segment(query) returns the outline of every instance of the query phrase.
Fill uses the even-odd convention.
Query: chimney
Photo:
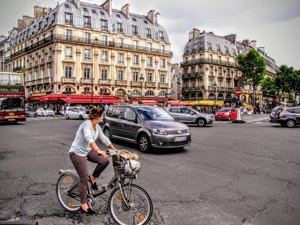
[[[150,10],[147,14],[147,18],[154,24],[157,24],[158,22],[158,17],[159,13],[154,10]]]
[[[73,0],[73,1],[77,8],[81,7],[80,6],[80,0]]]
[[[243,40],[242,43],[243,44],[247,46],[249,46],[249,39],[245,39],[247,40]]]
[[[124,5],[121,9],[122,13],[128,18],[129,18],[129,4]]]
[[[18,20],[18,31],[21,31],[23,28],[23,20],[19,19]]]
[[[19,19],[18,22],[18,31],[20,31],[24,28],[31,24],[32,21],[34,21],[34,18],[32,17],[27,16],[23,16],[23,19]]]
[[[37,19],[47,14],[48,13],[48,9],[46,7],[34,6],[34,19]]]
[[[231,42],[231,43],[236,44],[236,34],[232,34],[224,36],[224,38]]]
[[[257,41],[256,40],[252,40],[251,42],[250,40],[250,45],[252,48],[256,50],[257,48]]]
[[[196,38],[200,37],[200,30],[196,28],[194,28],[192,32],[192,39],[196,39]]]
[[[112,0],[106,0],[102,5],[102,7],[106,10],[109,15],[111,15],[112,11]]]

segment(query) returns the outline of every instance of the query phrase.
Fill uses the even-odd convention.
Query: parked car
[[[49,108],[46,109],[42,108],[38,108],[36,111],[38,116],[55,116],[55,114],[53,110]]]
[[[237,110],[234,108],[223,108],[219,110],[215,115],[215,120],[229,120],[227,121],[233,120],[237,118]]]
[[[26,117],[36,117],[37,116],[37,112],[32,108],[30,108],[26,107],[25,109]]]
[[[282,126],[287,126],[291,128],[295,126],[300,124],[300,106],[296,107],[285,108],[282,110],[278,112],[277,111],[276,118],[278,123]]]
[[[188,146],[191,141],[191,135],[189,129],[186,125],[175,120],[170,114],[160,107],[139,105],[135,106],[131,105],[125,105],[121,106],[111,106],[107,111],[104,121],[103,130],[105,135],[110,139],[119,139],[138,144],[139,149],[143,152],[149,151],[152,147],[159,148],[178,148]]]
[[[270,115],[270,122],[274,123],[277,122],[276,115],[279,111],[283,109],[284,108],[280,108],[279,106],[275,106],[277,107],[274,107]]]
[[[66,110],[64,115],[66,119],[88,119],[87,109],[84,107],[78,107],[68,106],[66,109]]]
[[[204,114],[192,109],[190,109],[186,107],[170,107],[166,109],[177,121],[178,121],[189,124],[196,124],[200,127],[203,127],[207,125],[208,124],[212,124],[213,122],[213,115],[211,114]]]

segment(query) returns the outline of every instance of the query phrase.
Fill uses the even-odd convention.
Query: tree
[[[265,77],[262,82],[262,91],[264,96],[275,96],[276,94],[276,89],[275,80],[273,78],[269,77]]]
[[[237,59],[238,69],[242,72],[241,85],[249,85],[253,87],[254,93],[253,103],[251,104],[255,105],[255,91],[256,87],[260,84],[263,79],[265,75],[266,69],[266,64],[264,58],[255,50],[251,48],[248,52],[247,54],[243,55],[241,54],[237,56]]]
[[[297,94],[300,94],[300,70],[295,70],[293,74],[292,75],[291,87],[293,92],[294,92],[294,105],[296,105],[296,100]]]
[[[282,96],[285,92],[286,93],[290,94],[295,88],[296,87],[293,87],[295,82],[294,77],[295,72],[293,68],[294,67],[289,67],[285,65],[281,65],[279,69],[276,74],[275,81],[277,96],[278,94],[280,100]]]

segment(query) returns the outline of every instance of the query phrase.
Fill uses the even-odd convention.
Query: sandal
[[[91,186],[93,190],[98,190],[98,187],[95,180],[94,184],[91,179],[91,176],[89,176],[89,180],[91,184]]]

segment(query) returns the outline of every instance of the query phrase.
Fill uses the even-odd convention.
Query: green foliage
[[[263,81],[262,82],[262,89],[263,95],[268,96],[275,96],[276,94],[276,89],[275,80],[273,78],[269,77],[265,77]]]
[[[284,93],[291,93],[296,87],[295,88],[295,83],[297,83],[297,77],[293,68],[294,67],[289,67],[285,65],[281,65],[276,75],[275,79],[276,91],[278,95],[282,95]]]
[[[266,68],[266,64],[264,58],[255,50],[251,48],[247,54],[243,55],[241,54],[237,56],[238,69],[242,72],[242,79],[243,85],[248,84],[254,87],[256,87],[260,84],[263,79],[265,75]]]

